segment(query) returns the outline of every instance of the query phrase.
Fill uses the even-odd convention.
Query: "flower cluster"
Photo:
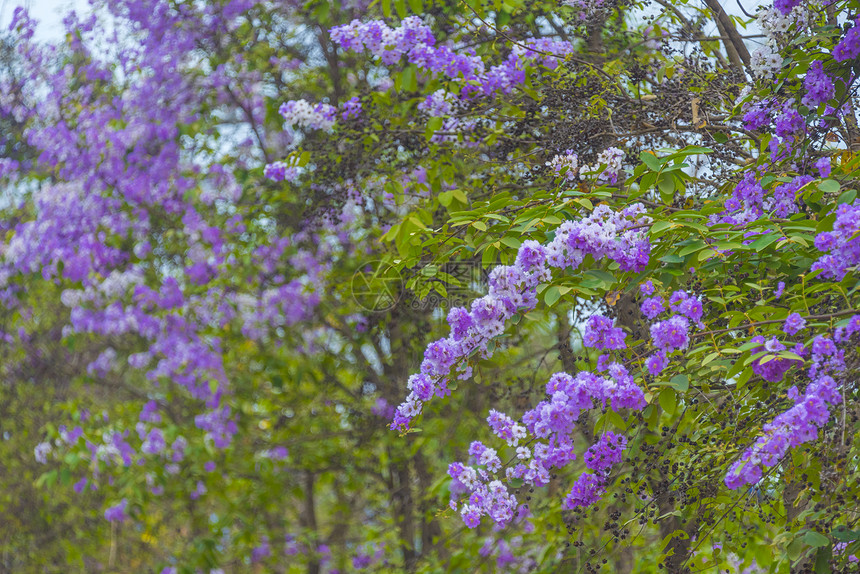
[[[333,127],[335,122],[336,108],[328,104],[320,103],[313,105],[303,99],[298,100],[292,100],[282,103],[279,109],[279,113],[284,119],[287,125],[304,129],[319,130],[329,130]]]
[[[809,107],[815,107],[832,99],[835,94],[835,87],[832,80],[823,69],[823,64],[820,60],[816,60],[811,64],[804,80],[804,87],[806,92],[802,99],[802,103]]]
[[[795,22],[800,14],[796,11],[783,12],[783,10],[763,8],[757,13],[757,21],[761,29],[770,37],[774,37],[786,33]]]
[[[365,50],[380,58],[386,64],[394,64],[405,54],[418,47],[431,47],[435,45],[435,39],[429,26],[426,26],[416,15],[404,19],[398,28],[392,29],[380,20],[373,20],[366,22],[355,20],[348,24],[334,27],[330,31],[331,39],[346,50],[359,51]]]
[[[534,571],[538,565],[537,557],[529,554],[529,547],[523,548],[521,536],[510,536],[506,538],[489,536],[478,552],[484,559],[495,558],[496,571],[527,572]],[[527,506],[521,505],[518,510],[518,514],[514,521],[518,528],[527,533],[534,531],[534,524],[527,520],[531,514]]]
[[[820,233],[815,239],[815,246],[820,252],[828,252],[819,258],[812,266],[812,270],[822,270],[821,277],[830,278],[838,281],[843,279],[850,268],[860,263],[860,237],[856,236],[860,228],[860,201],[855,201],[854,204],[840,204],[836,211],[836,219],[833,226],[833,231]]]
[[[557,176],[562,176],[567,180],[575,180],[577,176],[578,160],[578,156],[571,150],[567,150],[562,154],[555,155],[553,159],[545,164],[552,169]]]
[[[670,354],[678,350],[686,349],[690,342],[690,326],[691,322],[701,329],[705,327],[701,321],[703,310],[701,299],[687,292],[679,290],[672,293],[667,302],[661,296],[657,295],[644,299],[639,306],[644,316],[651,320],[656,318],[667,310],[674,314],[668,319],[653,323],[650,328],[650,333],[653,345],[657,348],[657,352],[646,359],[645,365],[649,373],[655,376],[659,374],[668,366]],[[653,294],[655,290],[651,280],[640,286],[640,293],[649,295]]]
[[[764,336],[757,336],[752,338],[750,342],[762,345],[752,349],[750,354],[755,355],[763,353],[760,357],[754,360],[751,364],[753,372],[769,382],[777,382],[782,380],[788,370],[795,365],[802,366],[803,362],[796,359],[777,356],[779,352],[786,351],[787,347],[774,337],[769,340],[765,340]],[[803,352],[803,346],[799,345],[795,347],[794,352],[800,356]]]
[[[494,434],[516,451],[517,463],[504,469],[504,478],[508,480],[520,479],[526,484],[538,487],[549,484],[553,469],[561,469],[577,458],[571,436],[581,413],[594,408],[630,409],[639,410],[646,406],[644,395],[626,368],[617,362],[606,366],[607,377],[584,371],[574,376],[561,372],[552,376],[546,386],[547,398],[524,414],[519,424],[503,413],[491,411],[487,420]],[[465,523],[470,528],[476,527],[484,515],[502,527],[513,519],[517,501],[502,480],[502,463],[497,451],[475,441],[468,451],[478,468],[457,462],[449,465],[449,474],[453,480],[451,507],[458,508],[456,498],[466,498],[459,509]],[[564,503],[567,508],[589,505],[599,500],[612,467],[620,463],[627,439],[610,431],[603,434],[584,454],[585,465],[595,473],[582,474],[573,486]],[[522,440],[529,446],[519,446]]]
[[[801,3],[801,0],[774,0],[774,6],[778,11],[784,15],[788,14],[796,7]]]
[[[844,37],[833,50],[833,59],[839,62],[856,59],[860,54],[860,29],[855,22],[853,27],[847,31]]]
[[[341,118],[345,120],[359,118],[363,111],[363,107],[359,97],[356,96],[348,100],[342,104]]]
[[[455,95],[443,89],[439,89],[432,94],[427,96],[424,101],[418,104],[418,109],[424,112],[431,117],[442,117],[449,116],[457,110],[460,106],[460,101],[456,99]]]
[[[229,36],[242,12],[255,5],[255,0],[232,0],[218,5],[201,3],[171,11],[166,4],[119,0],[106,7],[107,14],[123,19],[116,24],[141,41],[120,45],[109,58],[85,45],[105,30],[71,16],[64,22],[73,41],[68,48],[83,58],[77,79],[63,66],[32,79],[43,93],[33,110],[43,120],[26,125],[24,138],[35,154],[34,170],[54,173],[56,183],[42,186],[31,196],[36,208],[10,226],[0,251],[1,299],[21,308],[20,287],[35,272],[65,288],[60,301],[69,309],[68,324],[62,327],[63,337],[79,333],[112,337],[133,334],[135,343],[127,357],[107,347],[85,369],[92,379],[104,378],[124,364],[139,370],[152,389],[167,382],[199,405],[192,412],[202,440],[211,439],[217,447],[227,447],[237,428],[226,402],[230,401],[220,339],[213,333],[238,315],[228,288],[210,281],[226,271],[235,274],[237,261],[229,261],[228,244],[244,233],[243,210],[234,206],[242,190],[229,168],[188,152],[181,141],[180,129],[198,121],[200,110],[212,105],[240,105],[252,121],[263,123],[266,105],[257,87],[260,81],[237,61],[191,79],[186,73],[198,50],[214,49],[213,39]],[[157,413],[145,413],[136,431],[107,427],[101,440],[78,441],[81,435],[71,431],[62,442],[90,457],[93,477],[76,482],[76,491],[113,477],[103,466],[172,462],[165,466],[167,473],[180,472],[175,459],[183,457],[184,443],[177,438],[169,448],[166,429],[158,427]],[[155,265],[152,245],[160,243],[170,233],[170,269]],[[107,82],[122,76],[122,91],[92,91],[80,80]],[[284,276],[274,276],[262,288],[290,283]],[[290,292],[292,306],[311,301]],[[247,159],[255,156],[237,148],[237,155]],[[155,229],[150,221],[154,214],[161,223]],[[224,229],[225,213],[235,213]],[[108,514],[119,520],[121,508]]]
[[[812,176],[806,175],[796,176],[789,182],[776,186],[770,196],[757,179],[754,171],[748,171],[735,187],[731,196],[727,198],[724,205],[725,209],[722,213],[711,216],[710,220],[712,224],[719,223],[728,223],[734,225],[738,225],[751,222],[762,217],[767,213],[772,213],[777,217],[785,218],[799,211],[797,197],[799,190],[814,180]],[[776,137],[770,141],[777,141]]]
[[[770,113],[773,103],[772,98],[766,98],[760,101],[744,105],[745,115],[743,116],[744,128],[751,131],[762,130],[768,127],[771,122]]]
[[[583,339],[585,346],[599,349],[612,350],[616,350],[626,348],[624,331],[618,327],[614,327],[612,320],[606,317],[599,315],[593,315],[587,322]]]
[[[386,65],[397,64],[404,56],[412,64],[429,73],[441,75],[455,81],[470,82],[463,85],[461,97],[490,96],[498,93],[509,94],[515,86],[525,82],[525,66],[530,63],[537,62],[551,69],[557,67],[559,59],[572,52],[574,48],[570,42],[547,39],[528,39],[516,45],[507,59],[501,64],[487,68],[482,59],[471,50],[459,53],[444,45],[437,45],[429,27],[423,24],[418,17],[406,17],[397,28],[392,29],[379,19],[365,22],[354,20],[349,24],[334,27],[330,31],[332,40],[346,50],[357,51],[366,51],[378,58]]]
[[[782,67],[783,58],[771,43],[766,43],[752,52],[750,62],[750,67],[754,74],[762,78],[770,78],[779,71]]]
[[[584,460],[588,469],[598,472],[605,471],[622,461],[622,454],[626,447],[627,439],[622,435],[617,435],[611,431],[607,431],[601,435],[597,442],[588,449],[584,455]]]
[[[453,142],[458,141],[458,134],[467,133],[473,130],[477,124],[476,120],[457,117],[449,117],[462,107],[462,100],[458,99],[456,95],[443,89],[440,89],[425,98],[425,100],[418,104],[418,109],[431,117],[440,117],[445,118],[441,128],[433,134],[430,141],[434,143]]]
[[[269,179],[275,182],[286,181],[293,183],[297,181],[299,176],[297,168],[293,167],[282,161],[279,161],[266,165],[264,169],[264,176]]]
[[[783,331],[789,335],[793,335],[806,327],[806,320],[798,313],[792,313],[787,318],[783,325]]]
[[[686,348],[689,344],[689,321],[684,317],[676,315],[667,320],[658,322],[652,325],[650,331],[654,345],[665,352]]]
[[[622,172],[622,162],[626,154],[616,147],[611,147],[604,150],[598,154],[596,161],[596,165],[592,166],[587,165],[583,165],[580,173],[593,175],[599,183],[608,183],[613,184],[617,182],[619,174]]]
[[[644,316],[649,319],[654,319],[666,310],[662,297],[657,296],[644,299],[641,304],[640,308]]]
[[[762,434],[729,469],[724,480],[729,488],[736,489],[748,484],[755,484],[762,478],[764,469],[775,466],[785,456],[789,449],[817,438],[819,429],[825,425],[829,418],[829,407],[842,401],[837,381],[833,378],[845,370],[844,351],[839,350],[835,342],[827,336],[820,335],[812,341],[812,363],[809,370],[810,383],[802,395],[795,385],[788,391],[788,397],[794,404],[791,408],[777,416],[772,422],[764,425]],[[855,324],[860,329],[860,320]]]
[[[104,513],[104,518],[109,521],[114,522],[124,522],[127,518],[126,510],[128,502],[127,499],[122,499],[119,503],[106,509]]]
[[[447,317],[450,328],[450,336],[431,343],[426,349],[420,372],[410,377],[407,385],[410,393],[397,410],[391,428],[404,430],[422,410],[422,404],[435,396],[442,397],[449,395],[448,384],[452,369],[456,368],[458,378],[465,379],[472,375],[465,359],[475,353],[486,358],[493,353],[488,347],[489,341],[503,332],[507,320],[520,311],[533,309],[537,303],[537,286],[551,278],[551,268],[578,268],[589,255],[596,260],[607,259],[617,262],[622,270],[640,270],[647,264],[651,245],[643,228],[650,222],[641,204],[634,204],[616,213],[602,203],[587,217],[579,221],[566,221],[559,226],[553,240],[544,246],[533,240],[525,241],[519,249],[514,265],[496,267],[489,276],[489,294],[472,302],[471,310],[458,307],[451,309]],[[618,346],[618,333],[609,334],[609,343]]]

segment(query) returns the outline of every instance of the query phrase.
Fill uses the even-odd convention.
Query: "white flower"
[[[50,442],[42,442],[37,445],[34,450],[34,454],[35,458],[39,463],[43,464],[47,464],[47,455],[51,452],[52,448]]]

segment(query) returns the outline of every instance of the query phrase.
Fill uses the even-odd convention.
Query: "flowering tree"
[[[4,62],[0,174],[8,189],[1,265],[5,392],[48,414],[6,430],[44,469],[34,488],[63,490],[63,507],[77,506],[97,537],[41,558],[33,535],[4,542],[10,571],[49,560],[125,570],[193,571],[599,571],[841,571],[857,559],[857,302],[860,243],[853,67],[860,55],[856,0],[777,0],[744,19],[730,16],[718,1],[470,2],[293,3],[129,1],[95,3],[91,15],[68,17],[65,43],[40,45],[26,11],[16,10]]]

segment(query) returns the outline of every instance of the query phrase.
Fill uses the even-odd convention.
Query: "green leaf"
[[[716,251],[712,249],[706,249],[702,251],[697,255],[698,262],[701,262],[711,258],[717,255]]]
[[[415,65],[410,65],[405,69],[404,69],[401,75],[401,84],[402,90],[408,92],[417,90],[417,69]]]
[[[706,245],[705,241],[700,240],[696,240],[691,244],[684,247],[679,251],[678,255],[682,257],[699,250],[703,249]]]
[[[684,157],[692,155],[700,155],[704,154],[713,153],[713,149],[707,147],[697,146],[687,146],[667,157],[671,158]]]
[[[772,233],[763,236],[758,239],[751,244],[749,247],[757,252],[761,251],[774,242],[779,239],[783,237],[781,234],[776,233]]]
[[[860,539],[860,530],[856,531],[849,530],[842,525],[835,530],[831,533],[832,537],[838,541],[843,542],[848,542]]]
[[[840,191],[841,187],[840,183],[836,180],[832,179],[828,179],[823,181],[818,184],[818,189],[826,193],[836,193]]]
[[[597,269],[591,269],[586,272],[586,276],[587,275],[594,277],[600,280],[608,285],[614,284],[616,280],[615,276],[605,271]]]
[[[665,389],[659,394],[658,400],[661,407],[667,414],[674,415],[677,405],[677,401],[676,392],[672,389]]]
[[[653,171],[659,172],[661,168],[661,164],[659,158],[652,152],[644,151],[640,153],[640,158],[646,166]]]
[[[830,539],[824,535],[814,531],[807,531],[803,537],[803,541],[807,544],[814,547],[820,547],[829,546],[831,543]]]
[[[663,202],[667,204],[672,203],[676,186],[674,176],[663,172],[660,176],[657,182],[658,187],[660,191]]]
[[[816,554],[814,569],[815,574],[830,574],[832,571],[830,564],[832,557],[833,549],[829,546],[819,548]]]
[[[522,243],[521,240],[514,237],[506,236],[499,241],[503,244],[514,249],[518,249]]]
[[[786,548],[786,553],[790,560],[794,561],[799,558],[803,550],[804,545],[803,541],[800,537],[796,537]]]
[[[677,226],[674,222],[668,221],[658,221],[652,225],[651,230],[651,234],[655,236],[661,232],[665,230],[670,229]]]
[[[544,293],[544,300],[545,304],[549,306],[553,306],[561,297],[561,293],[558,286],[549,286]]]
[[[439,117],[431,117],[427,123],[425,130],[425,136],[428,141],[432,138],[433,134],[437,131],[443,126],[444,122],[443,118]]]
[[[680,392],[686,392],[689,388],[689,380],[686,374],[679,374],[672,377],[669,382],[669,385],[676,389]]]
[[[837,204],[848,204],[852,203],[857,196],[857,189],[849,189],[842,193],[837,200]]]

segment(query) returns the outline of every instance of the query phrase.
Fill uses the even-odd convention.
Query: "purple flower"
[[[699,322],[703,313],[703,308],[700,299],[689,294],[683,291],[677,291],[672,294],[669,301],[671,310],[686,317],[692,321]]]
[[[342,104],[342,110],[341,117],[345,120],[352,118],[358,118],[362,112],[362,105],[359,97],[355,96]]]
[[[770,111],[773,103],[772,99],[766,99],[760,102],[757,102],[749,106],[743,118],[744,128],[751,131],[761,130],[769,126],[771,121],[770,116]]]
[[[671,319],[653,324],[650,331],[653,342],[655,346],[666,351],[686,348],[689,343],[689,321],[684,317],[675,314]]]
[[[464,379],[471,376],[471,366],[467,359],[477,353],[487,359],[493,354],[489,342],[504,332],[508,320],[518,313],[534,309],[537,305],[537,287],[551,280],[551,269],[578,268],[588,255],[596,260],[607,259],[616,262],[622,271],[641,271],[648,263],[650,256],[650,243],[645,228],[651,221],[641,204],[629,205],[617,213],[604,204],[600,204],[583,220],[563,222],[556,230],[554,239],[545,246],[529,239],[520,246],[514,265],[497,267],[490,273],[488,294],[473,301],[470,310],[455,308],[449,312],[448,321],[451,330],[448,338],[435,341],[427,346],[419,375],[412,375],[407,383],[410,393],[396,410],[390,428],[405,431],[413,419],[423,411],[423,404],[435,396],[448,396],[450,376]],[[624,332],[605,320],[595,319],[587,332],[588,342],[607,348],[619,349],[624,347]],[[622,399],[619,395],[619,404],[639,404],[641,391],[636,386],[623,386],[629,395]]]
[[[642,313],[649,319],[654,319],[665,310],[665,306],[662,297],[658,296],[645,299],[640,306]]]
[[[804,79],[804,86],[806,93],[802,99],[802,103],[807,106],[813,108],[833,98],[835,93],[835,87],[830,77],[824,72],[821,60],[815,60],[811,65]]]
[[[798,6],[801,2],[801,0],[774,0],[774,7],[778,10],[784,15],[788,15],[794,7]]]
[[[646,361],[646,367],[649,373],[653,376],[660,374],[665,369],[668,364],[668,358],[665,352],[661,352],[651,355]]]
[[[574,484],[571,490],[564,500],[563,505],[564,509],[573,509],[577,507],[585,507],[590,506],[600,500],[605,490],[602,481],[594,474],[582,474]]]
[[[479,510],[468,505],[464,505],[461,511],[461,515],[466,526],[471,529],[477,527],[480,523],[481,514],[480,514]]]
[[[842,399],[834,379],[830,376],[822,373],[833,368],[839,369],[840,365],[833,365],[831,361],[837,350],[828,338],[819,336],[816,340],[820,354],[815,352],[815,341],[813,345],[813,366],[810,370],[810,376],[814,378],[803,394],[795,386],[788,390],[788,397],[795,403],[792,407],[775,417],[773,421],[763,426],[762,433],[756,440],[729,469],[724,479],[727,486],[733,489],[758,482],[763,474],[763,469],[777,464],[787,453],[789,449],[816,439],[820,428],[827,423],[829,416],[829,406],[840,403]]]
[[[597,442],[588,449],[584,455],[584,460],[588,468],[595,471],[604,471],[621,462],[623,452],[626,448],[627,438],[621,435],[617,435],[610,430],[601,435]]]
[[[294,167],[288,166],[285,162],[279,161],[265,165],[264,176],[269,179],[276,182],[283,181],[294,182],[298,180],[299,175],[298,170]]]
[[[779,282],[774,292],[774,296],[777,300],[781,297],[784,292],[786,285],[784,282]]]
[[[783,326],[783,330],[787,335],[792,335],[805,328],[806,322],[800,314],[796,313],[791,313],[787,318]]]
[[[76,493],[79,494],[82,492],[88,483],[88,478],[84,477],[74,484],[73,488]]]
[[[159,423],[161,422],[161,417],[158,411],[158,405],[156,401],[150,399],[144,406],[141,412],[139,419],[144,422]]]
[[[546,164],[547,166],[551,167],[556,175],[561,175],[563,170],[566,181],[567,180],[575,180],[577,176],[578,160],[577,154],[573,153],[573,150],[566,150],[564,154],[560,154],[553,157],[551,161]]]
[[[822,270],[821,276],[839,281],[843,279],[849,268],[860,263],[860,237],[855,237],[856,232],[860,231],[860,202],[856,201],[853,205],[843,204],[838,206],[836,212],[837,216],[833,226],[833,231],[820,233],[815,239],[815,246],[819,251],[826,252],[812,265],[811,270]]]
[[[784,377],[786,372],[792,367],[796,365],[800,366],[804,363],[795,359],[789,359],[774,355],[787,348],[774,337],[767,341],[761,336],[756,336],[750,341],[764,345],[751,349],[751,354],[755,355],[764,351],[768,353],[753,361],[752,366],[753,372],[768,381],[773,382],[781,381]]]
[[[614,350],[626,348],[624,331],[620,328],[614,327],[611,319],[600,315],[593,315],[588,321],[585,329],[584,340],[585,346],[599,349]]]
[[[141,447],[141,451],[147,454],[158,454],[166,448],[166,444],[161,429],[155,428],[149,431]]]
[[[805,132],[806,124],[804,119],[798,111],[786,105],[781,115],[777,117],[775,125],[775,132],[778,137],[784,138]]]
[[[844,343],[849,341],[854,334],[860,332],[860,313],[859,315],[855,315],[848,321],[847,325],[837,328],[834,337],[835,343]]]
[[[372,563],[372,557],[363,551],[359,551],[352,559],[352,565],[354,569],[358,570],[368,568]]]
[[[851,59],[856,59],[860,54],[860,29],[856,25],[846,32],[844,37],[833,50],[833,56],[836,61],[840,62]]]
[[[268,537],[263,536],[261,541],[259,545],[252,549],[251,556],[251,562],[254,563],[260,562],[265,559],[271,556],[271,549],[269,543]]]
[[[104,513],[104,518],[109,521],[114,522],[124,522],[127,518],[126,512],[127,503],[127,499],[123,498],[121,502],[106,509]]]

